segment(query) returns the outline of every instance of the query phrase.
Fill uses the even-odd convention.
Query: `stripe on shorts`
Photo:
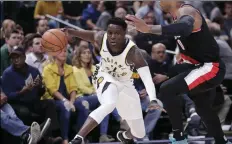
[[[217,74],[219,70],[219,63],[206,63],[201,67],[193,70],[184,78],[189,88],[189,90],[190,90],[205,82],[206,81],[207,81],[215,77]]]

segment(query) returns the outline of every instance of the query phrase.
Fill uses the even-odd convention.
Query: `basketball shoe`
[[[124,138],[123,133],[124,132],[126,131],[119,131],[117,134],[117,139],[121,142],[123,143],[121,144],[134,144],[134,143],[133,139],[128,139]]]

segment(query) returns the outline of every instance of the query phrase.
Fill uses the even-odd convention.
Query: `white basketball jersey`
[[[114,56],[112,56],[107,47],[107,33],[105,33],[103,39],[102,45],[100,53],[101,57],[101,61],[99,65],[100,66],[99,70],[100,72],[104,72],[109,74],[118,81],[126,81],[131,80],[131,75],[132,77],[134,67],[133,65],[129,65],[126,61],[126,58],[129,51],[135,44],[135,43],[128,39],[129,41],[127,44],[126,48],[124,50],[121,54]]]

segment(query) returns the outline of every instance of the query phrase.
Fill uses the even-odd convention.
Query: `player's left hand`
[[[146,111],[147,112],[151,110],[160,110],[166,113],[167,113],[165,109],[164,109],[161,101],[157,99],[158,100],[152,100],[149,105]]]
[[[126,18],[126,23],[133,26],[139,31],[143,33],[149,33],[150,28],[149,27],[145,22],[145,21],[141,19],[136,17],[137,16],[131,15],[127,15]]]

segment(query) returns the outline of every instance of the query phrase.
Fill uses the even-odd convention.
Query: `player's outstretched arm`
[[[97,49],[97,52],[101,46],[103,37],[105,33],[105,31],[96,31],[98,32],[87,30],[78,30],[68,29],[64,29],[64,30],[66,33],[75,37],[77,37],[84,40],[92,43],[93,45],[94,43],[94,48]]]
[[[140,19],[133,15],[127,15],[126,17],[128,25],[129,24],[135,26],[138,31],[145,33],[150,33],[159,35],[178,36],[187,36],[191,34],[194,29],[196,29],[200,28],[202,23],[202,19],[200,15],[197,11],[197,10],[192,7],[182,7],[184,8],[180,8],[178,12],[179,13],[177,22],[173,24],[163,26],[159,25],[148,25],[141,19]]]
[[[75,37],[78,37],[79,38],[87,41],[93,43],[95,42],[95,36],[96,34],[104,32],[105,31],[99,31],[95,32],[97,31],[83,30],[76,30],[69,28],[65,29],[63,29],[66,33]]]
[[[85,40],[92,43],[94,42],[94,36],[96,32],[95,31],[85,30],[76,30],[68,28],[63,30],[66,31],[64,32],[68,34],[69,35],[73,35],[71,36],[77,37],[81,39]]]
[[[136,46],[134,46],[128,53],[126,60],[128,64],[132,65],[133,66],[137,69],[137,71],[141,78],[144,84],[149,97],[151,102],[147,110],[158,109],[162,111],[166,112],[163,108],[162,102],[161,101],[157,99],[156,94],[156,90],[154,84],[152,80],[151,74],[148,66],[146,62],[143,57],[143,54],[141,54],[141,49],[140,49]]]
[[[126,59],[127,63],[131,65],[137,69],[138,73],[140,76],[146,88],[146,89],[151,101],[157,99],[156,96],[156,92],[149,68],[146,61],[144,59],[140,49],[136,46],[134,46],[134,47],[129,50],[131,51],[129,51]]]

